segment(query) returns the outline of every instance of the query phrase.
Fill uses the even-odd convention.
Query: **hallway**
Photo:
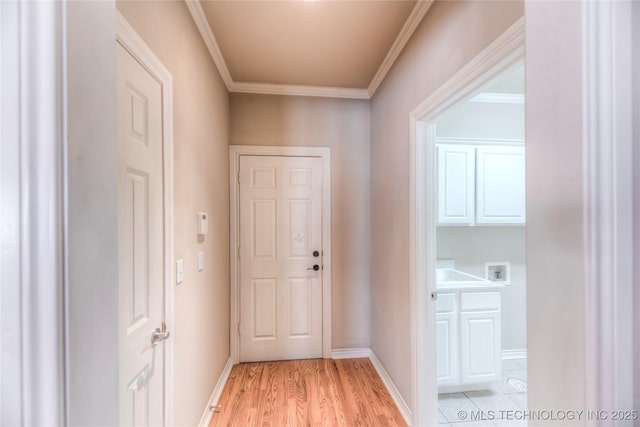
[[[0,0],[0,134],[0,215],[3,233],[0,242],[0,426],[136,426],[283,425],[436,425],[475,424],[456,405],[471,409],[525,409],[541,413],[608,411],[608,420],[592,420],[595,427],[609,423],[614,409],[638,418],[640,403],[640,205],[640,98],[640,1],[516,1],[366,0],[362,1],[62,0],[45,2]],[[523,62],[526,79],[521,94],[502,88],[475,99],[479,104],[519,103],[524,111],[524,209],[517,212],[525,248],[519,264],[527,285],[517,301],[450,289],[449,308],[438,311],[435,216],[438,168],[436,142],[471,146],[459,162],[461,191],[453,203],[475,224],[490,217],[485,200],[507,205],[516,200],[509,189],[486,190],[479,182],[515,183],[484,172],[510,169],[486,162],[486,148],[517,143],[508,135],[437,134],[436,117],[494,86],[496,73]],[[303,196],[290,203],[266,194],[284,180],[290,186],[313,186],[318,180],[297,166],[281,176],[263,165],[242,176],[233,150],[253,151],[246,156],[312,157],[300,151],[324,150],[328,157],[323,169],[322,208],[314,208]],[[472,347],[493,362],[473,369],[488,381],[528,387],[487,391],[452,389],[437,402],[437,349],[450,349],[450,364],[470,380]],[[321,336],[321,352],[242,358],[242,339],[274,340],[286,336]],[[474,260],[472,277],[515,280],[517,271],[512,250]],[[257,271],[249,286],[237,286],[249,259],[277,259],[286,241],[297,271]],[[241,211],[259,213],[252,224],[266,224],[264,229],[242,227],[233,193],[244,183],[265,192]],[[460,240],[468,253],[480,242],[497,247],[498,232],[476,226],[478,240]],[[456,348],[437,345],[438,314],[449,331]],[[308,238],[318,231],[303,222],[322,211],[322,244]],[[526,341],[508,345],[507,326],[526,330]],[[280,360],[300,357],[325,359],[238,364],[242,360]],[[511,362],[499,369],[501,359],[526,356],[526,367]],[[495,127],[502,131],[516,123],[503,114]],[[257,245],[234,244],[235,236],[248,237]],[[489,339],[472,339],[471,328],[481,329]],[[574,418],[562,426],[583,427],[586,420]],[[509,311],[518,315],[516,324],[501,316]],[[322,274],[321,292],[309,285]],[[277,222],[279,211],[286,217],[301,221]]]
[[[220,410],[214,414],[210,426],[261,426],[265,425],[284,426],[406,426],[402,417],[370,361],[365,358],[355,359],[318,359],[271,362],[247,363],[235,365],[228,379],[219,402]]]

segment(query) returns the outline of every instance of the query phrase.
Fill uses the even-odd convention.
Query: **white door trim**
[[[524,18],[520,18],[508,29],[410,113],[410,218],[409,225],[410,247],[410,298],[412,302],[410,314],[413,426],[437,425],[437,387],[435,365],[435,305],[429,296],[435,289],[435,251],[436,225],[435,198],[436,193],[435,174],[435,119],[446,110],[471,98],[497,78],[502,73],[517,65],[524,57]]]
[[[172,75],[121,14],[117,12],[117,22],[116,39],[135,59],[139,61],[152,76],[160,83],[162,92],[163,147],[164,215],[164,237],[165,246],[164,251],[165,273],[165,321],[168,329],[175,337],[174,310],[174,275],[173,271],[174,255],[173,192],[173,82]],[[174,368],[174,339],[170,339],[164,342],[165,359],[164,366],[164,425],[173,425],[174,400],[173,396]]]
[[[598,408],[603,410],[630,409],[634,407],[633,360],[634,330],[633,271],[638,255],[635,251],[632,234],[634,209],[633,192],[633,143],[632,94],[632,35],[632,2],[585,2],[583,6],[583,125],[583,169],[585,296],[585,328],[586,408]],[[598,421],[589,421],[587,425],[598,425]]]
[[[64,36],[66,30],[64,16],[65,2],[1,2],[0,89],[0,163],[0,218],[2,222],[0,261],[0,312],[2,316],[2,333],[0,337],[0,425],[67,425],[65,406],[65,348],[65,292],[68,284],[65,280],[65,166],[66,115],[65,94],[66,88]]]
[[[332,352],[331,325],[331,189],[330,148],[320,147],[278,147],[233,145],[229,147],[230,163],[230,304],[230,357],[234,364],[239,363],[239,350],[240,346],[237,326],[240,318],[239,313],[239,265],[238,261],[239,233],[239,191],[238,178],[241,155],[272,156],[317,157],[323,160],[322,205],[322,218],[323,274],[322,278],[323,286],[322,320],[323,328],[323,358],[331,358]]]

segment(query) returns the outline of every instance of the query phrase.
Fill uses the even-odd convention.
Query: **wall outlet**
[[[176,284],[179,284],[183,282],[184,278],[184,263],[182,259],[180,259],[176,261]]]
[[[204,268],[204,252],[199,252],[198,255],[198,271],[202,271]]]

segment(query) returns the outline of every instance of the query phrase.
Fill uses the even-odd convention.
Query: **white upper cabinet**
[[[437,209],[439,225],[504,225],[525,223],[525,152],[523,146],[482,146],[451,144],[437,144]]]
[[[451,224],[470,225],[474,223],[475,217],[475,147],[464,145],[441,145],[437,147],[438,157],[438,188],[438,223],[443,224]]]
[[[525,156],[524,147],[478,147],[476,152],[477,160],[477,211],[476,220],[477,224],[518,224],[525,223]]]

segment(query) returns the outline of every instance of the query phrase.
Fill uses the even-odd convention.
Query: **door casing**
[[[239,353],[240,345],[238,323],[240,319],[239,270],[238,254],[239,250],[239,190],[238,179],[240,168],[240,155],[264,156],[316,157],[322,159],[322,246],[323,250],[322,291],[322,320],[323,334],[322,338],[323,358],[330,358],[332,353],[331,326],[331,205],[330,147],[283,147],[232,145],[229,152],[230,162],[230,278],[230,356],[233,364],[239,363]]]
[[[116,42],[121,44],[135,59],[139,61],[154,78],[161,84],[162,98],[163,148],[164,242],[164,280],[165,304],[164,311],[166,327],[175,337],[173,304],[174,300],[174,271],[173,266],[174,260],[173,186],[173,92],[172,75],[121,14],[117,12]],[[165,412],[164,425],[173,425],[173,377],[174,355],[173,337],[164,342],[165,361],[163,370],[164,380],[164,400]]]
[[[436,349],[436,309],[430,295],[435,292],[436,258],[436,224],[437,214],[435,204],[436,193],[435,172],[436,168],[435,137],[435,120],[445,111],[471,98],[480,90],[493,82],[504,72],[514,68],[524,60],[524,17],[518,20],[508,29],[420,104],[410,114],[410,218],[409,223],[410,249],[410,305],[412,391],[413,425],[437,425],[437,390]]]

